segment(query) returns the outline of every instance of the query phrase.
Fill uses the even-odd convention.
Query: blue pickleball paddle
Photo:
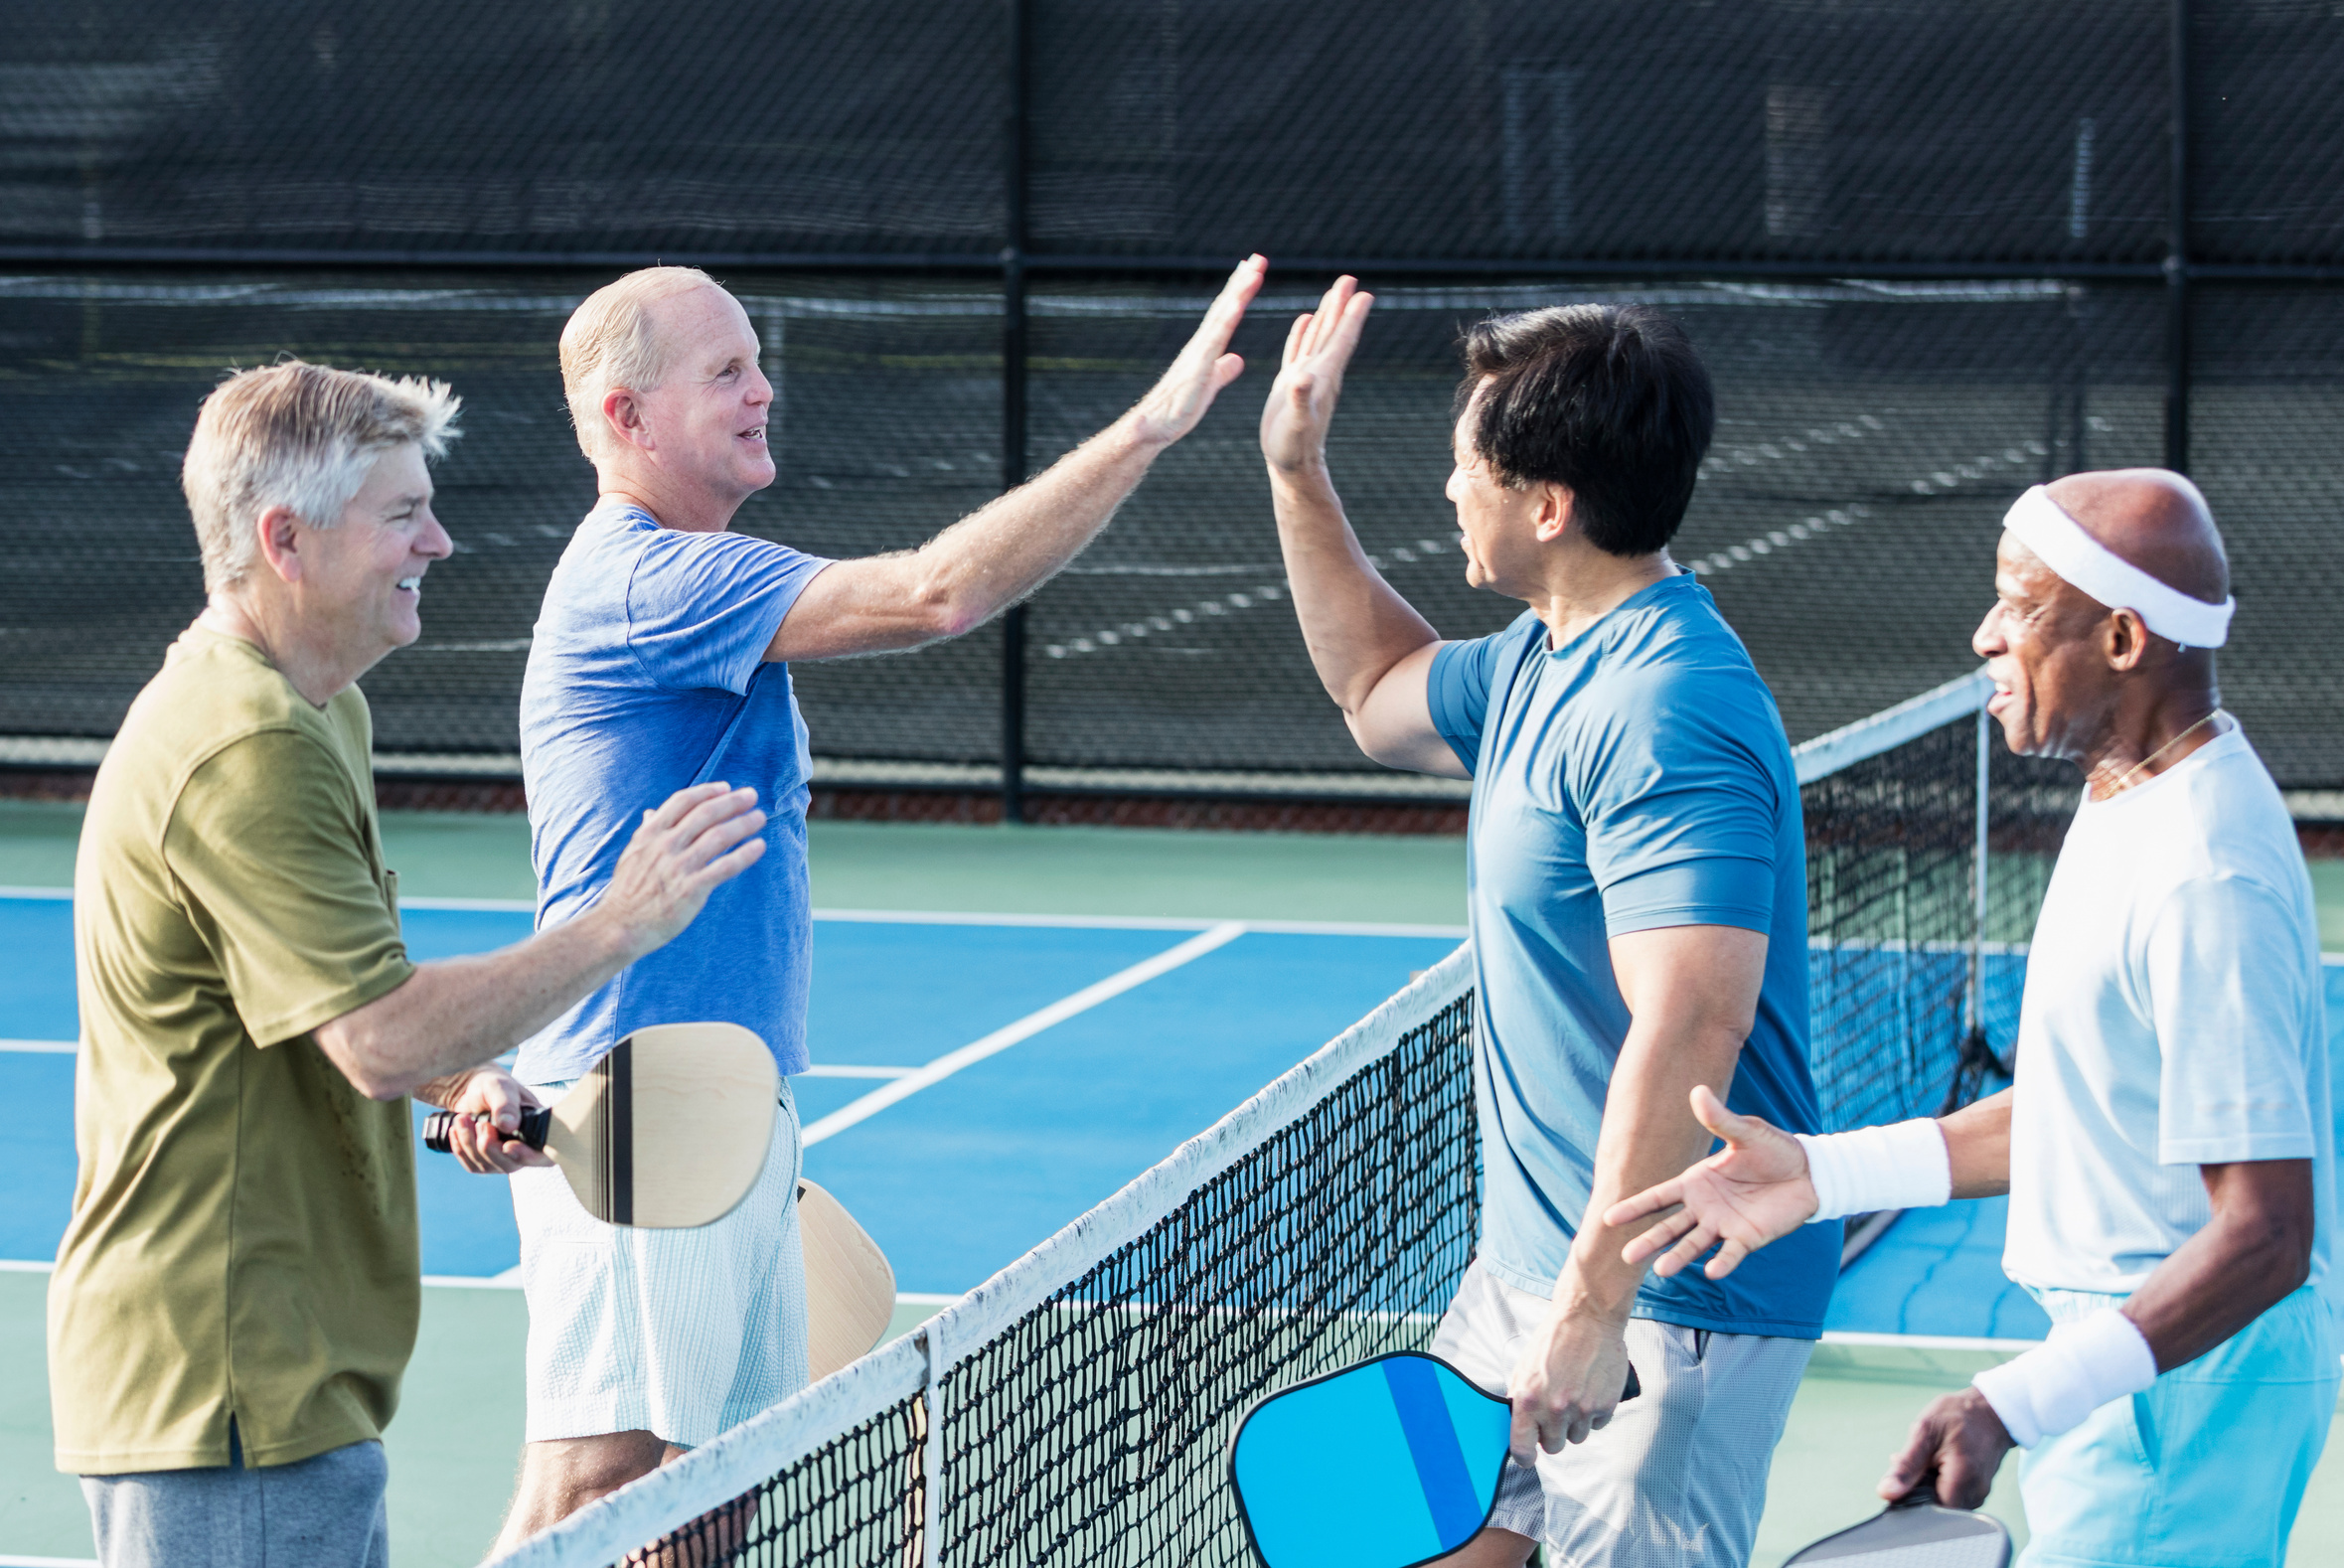
[[[1398,1352],[1373,1358],[1263,1397],[1240,1418],[1231,1442],[1230,1469],[1241,1514],[1258,1557],[1269,1568],[1412,1568],[1457,1550],[1481,1531],[1493,1509],[1509,1438],[1510,1408],[1506,1400],[1486,1394],[1441,1359],[1417,1352]],[[1639,1392],[1633,1369],[1624,1399]]]

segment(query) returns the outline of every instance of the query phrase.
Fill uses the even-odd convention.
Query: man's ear
[[[2146,655],[2149,633],[2136,612],[2128,608],[2118,608],[2110,612],[2104,624],[2103,638],[2104,654],[2111,670],[2126,672],[2139,668]]]
[[[257,552],[277,577],[289,585],[303,581],[305,561],[301,551],[301,521],[292,509],[281,504],[263,509],[253,524]]]
[[[1538,499],[1534,522],[1535,537],[1540,544],[1552,544],[1559,540],[1571,529],[1574,519],[1574,493],[1570,488],[1557,482],[1545,481],[1534,486]]]
[[[601,411],[608,427],[617,439],[625,444],[649,450],[655,445],[644,419],[642,404],[633,390],[620,388],[607,392],[601,402]]]

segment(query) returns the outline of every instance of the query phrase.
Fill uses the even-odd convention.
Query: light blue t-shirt
[[[809,758],[787,667],[762,658],[792,603],[828,560],[739,534],[670,531],[636,506],[606,501],[582,522],[549,580],[528,661],[521,700],[521,737],[541,930],[574,917],[600,898],[643,816],[679,789],[710,779],[755,788],[767,817],[765,855],[743,873],[713,890],[699,917],[676,940],[633,965],[521,1046],[516,1075],[538,1084],[575,1079],[631,1029],[666,1022],[733,1021],[764,1038],[785,1075],[804,1071],[811,934],[805,828]]]
[[[1803,833],[1798,790],[1780,714],[1743,647],[1693,576],[1682,573],[1640,591],[1559,650],[1533,612],[1494,636],[1441,647],[1427,682],[1432,720],[1475,777],[1469,840],[1469,886],[1480,1014],[1476,1068],[1485,1185],[1479,1259],[1491,1274],[1521,1289],[1550,1294],[1587,1208],[1607,1087],[1631,1019],[1611,969],[1610,938],[1649,929],[1705,923],[1762,931],[1770,937],[1755,1029],[1741,1052],[1727,1102],[1792,1132],[1820,1130],[1807,1061],[1808,1007]],[[1818,1223],[1761,1250],[1721,1282],[1691,1270],[1641,1287],[1635,1315],[1706,1331],[1815,1338],[1837,1274],[1842,1227]]]

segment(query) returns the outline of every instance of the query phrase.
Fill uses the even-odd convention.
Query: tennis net
[[[1248,1553],[1222,1472],[1232,1418],[1263,1392],[1367,1356],[1426,1344],[1473,1252],[1480,1167],[1472,1089],[1473,956],[1463,947],[1350,1029],[1117,1194],[920,1328],[665,1469],[584,1510],[501,1560],[512,1568],[596,1568],[618,1562],[915,1568],[1078,1564],[1239,1564]],[[1973,675],[1797,749],[1808,849],[1813,1056],[1830,1126],[1925,1111],[1989,1083],[2013,1018],[2025,947],[2013,939],[2041,885],[2028,846],[2029,816],[2074,796],[1985,745],[1984,681]]]

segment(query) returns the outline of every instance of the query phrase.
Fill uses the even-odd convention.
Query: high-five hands
[[[1653,1269],[1662,1278],[1672,1276],[1714,1247],[1719,1250],[1703,1269],[1712,1280],[1728,1276],[1749,1253],[1801,1227],[1819,1207],[1804,1149],[1792,1137],[1762,1119],[1732,1112],[1705,1086],[1696,1086],[1689,1095],[1694,1116],[1728,1147],[1673,1177],[1614,1204],[1603,1216],[1605,1224],[1619,1228],[1655,1213],[1664,1216],[1632,1239],[1622,1251],[1625,1262],[1641,1263],[1667,1248]]]
[[[1318,310],[1298,317],[1290,331],[1280,371],[1264,409],[1260,438],[1265,457],[1273,470],[1289,474],[1324,465],[1326,439],[1349,360],[1356,348],[1374,296],[1359,291],[1354,276],[1340,276],[1325,295]]]
[[[1227,349],[1248,305],[1261,288],[1267,267],[1267,259],[1256,253],[1238,265],[1208,310],[1200,326],[1167,372],[1127,416],[1140,439],[1157,446],[1171,445],[1191,431],[1202,418],[1218,392],[1234,381],[1243,370],[1243,359]]]

